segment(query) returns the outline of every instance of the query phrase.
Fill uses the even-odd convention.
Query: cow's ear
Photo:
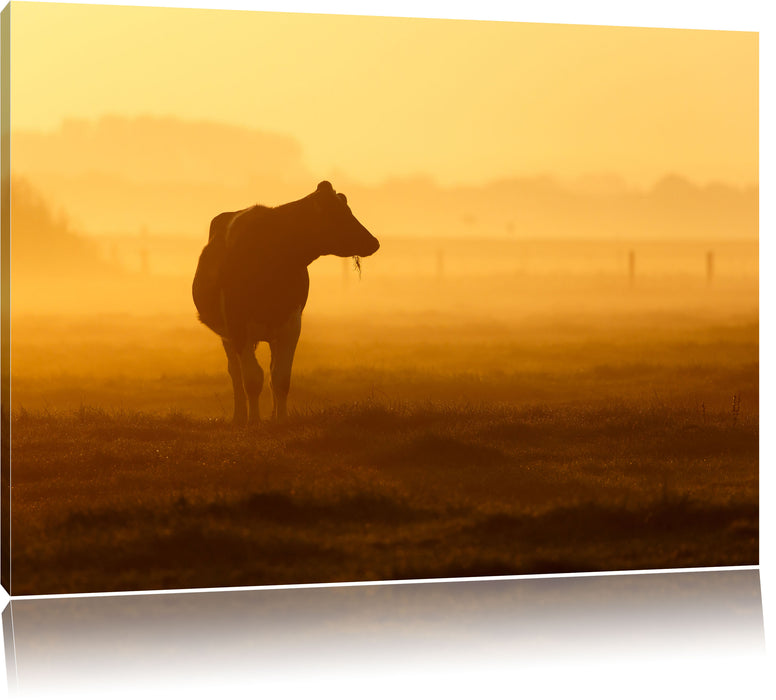
[[[317,189],[318,192],[332,193],[334,192],[333,187],[329,181],[323,181],[318,184]]]
[[[343,203],[347,204],[347,200],[346,196],[342,193],[337,193],[337,195],[343,202]]]

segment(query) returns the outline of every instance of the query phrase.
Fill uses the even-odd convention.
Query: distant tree
[[[11,184],[11,252],[13,270],[27,274],[31,273],[49,275],[58,273],[62,275],[106,272],[112,267],[101,258],[97,245],[91,240],[73,231],[65,214],[54,215],[40,193],[26,179],[14,178]]]

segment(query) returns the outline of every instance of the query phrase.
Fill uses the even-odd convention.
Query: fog
[[[715,205],[726,214],[704,235],[693,212],[698,210],[702,189],[685,187],[685,197],[674,195],[674,210],[643,196],[641,204],[653,217],[670,216],[679,235],[646,237],[601,227],[601,236],[591,237],[572,227],[566,236],[553,235],[547,221],[562,214],[555,203],[547,203],[546,221],[532,229],[510,228],[511,233],[483,223],[474,214],[468,234],[431,235],[427,229],[413,228],[412,221],[422,205],[424,217],[443,221],[446,209],[396,196],[390,217],[361,204],[370,197],[351,189],[348,200],[355,214],[382,242],[377,255],[364,259],[359,273],[350,259],[322,257],[310,265],[311,289],[306,315],[367,317],[374,323],[391,314],[437,313],[459,319],[498,318],[509,320],[528,316],[591,313],[597,315],[650,311],[715,314],[758,311],[758,245],[756,233],[757,197],[731,196]],[[201,217],[197,234],[163,234],[147,228],[129,233],[86,233],[69,211],[50,203],[33,181],[17,177],[12,184],[12,310],[14,315],[169,314],[195,317],[189,289],[199,254],[206,241],[210,215]],[[606,208],[599,195],[576,195],[577,202],[586,201],[588,208]],[[719,223],[740,213],[742,224],[722,229]],[[681,236],[683,219],[696,221]],[[484,220],[490,211],[484,204],[482,210]],[[386,185],[382,196],[397,186]],[[532,205],[538,212],[542,199]]]
[[[704,328],[715,328],[715,343],[726,336],[725,327],[744,328],[749,344],[756,341],[759,308],[758,189],[697,184],[669,175],[646,191],[633,190],[615,175],[569,182],[546,175],[462,188],[442,187],[427,177],[368,186],[342,178],[333,185],[346,193],[353,212],[381,241],[381,249],[356,268],[352,258],[321,257],[309,266],[311,285],[294,372],[382,366],[401,371],[492,372],[507,366],[520,374],[521,347],[561,347],[564,367],[616,362],[618,344],[642,356],[655,336],[704,347]],[[138,389],[130,404],[155,410],[176,405],[176,395],[163,387],[165,377],[207,376],[224,389],[228,386],[219,339],[198,321],[191,295],[192,279],[213,215],[259,202],[276,204],[305,196],[317,186],[292,139],[176,120],[118,119],[64,126],[59,136],[19,138],[29,173],[15,172],[12,183],[11,254],[12,369],[18,406],[76,406],[85,401],[110,407],[125,401],[106,389],[105,380],[124,382],[150,377],[162,382],[151,398]],[[191,139],[212,139],[233,147],[192,149],[195,162],[178,159]],[[184,408],[222,411],[193,386]],[[144,138],[156,144],[153,157],[135,154]],[[250,157],[241,168],[239,154],[266,151],[265,163]],[[72,158],[73,144],[89,156],[82,162]],[[152,169],[154,157],[167,164],[161,171]],[[670,351],[665,362],[676,364],[681,356]],[[91,393],[83,391],[90,382],[103,383]],[[109,169],[116,162],[112,175],[89,170]],[[339,398],[356,397],[342,387]],[[229,172],[218,187],[213,181]]]

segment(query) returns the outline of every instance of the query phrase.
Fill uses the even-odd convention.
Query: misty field
[[[20,318],[15,321],[12,433],[13,594],[247,585],[750,564],[758,562],[758,328],[756,315],[649,314],[521,320],[455,320],[436,314],[394,315],[380,321],[311,315],[307,318],[298,351],[287,423],[237,429],[230,426],[231,390],[217,338],[187,317]],[[269,415],[268,389],[261,407]]]

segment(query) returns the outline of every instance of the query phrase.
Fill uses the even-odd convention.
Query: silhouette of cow
[[[335,192],[331,184],[325,180],[319,184],[315,192],[299,200],[272,208],[257,205],[240,211],[220,213],[211,222],[208,242],[200,256],[192,287],[193,298],[201,321],[222,338],[234,391],[234,423],[259,422],[259,396],[263,387],[264,373],[254,356],[257,343],[269,342],[271,353],[270,381],[273,397],[273,418],[285,419],[293,358],[301,328],[301,317],[309,292],[308,265],[321,255],[366,257],[378,251],[379,242],[352,214],[344,194]]]

